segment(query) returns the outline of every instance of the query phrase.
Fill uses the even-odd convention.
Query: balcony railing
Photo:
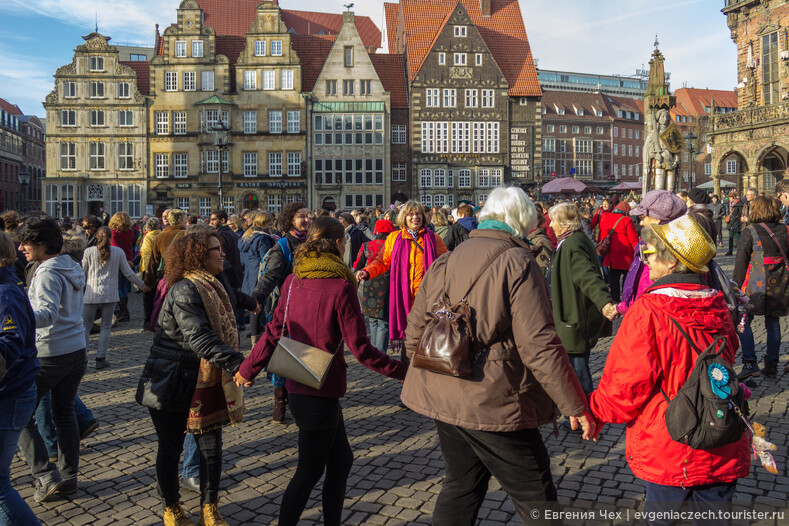
[[[716,134],[720,132],[743,128],[744,129],[769,125],[785,122],[789,122],[789,103],[782,103],[765,106],[745,109],[719,115],[715,115],[712,121],[712,133]]]

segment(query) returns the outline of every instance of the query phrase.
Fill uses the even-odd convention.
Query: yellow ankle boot
[[[207,503],[202,506],[199,518],[198,526],[230,526],[221,516],[218,510],[218,503]]]
[[[165,508],[164,517],[164,526],[195,526],[196,524],[192,519],[188,517],[181,507],[179,503],[174,504]]]

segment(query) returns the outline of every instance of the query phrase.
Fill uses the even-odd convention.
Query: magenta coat
[[[266,327],[265,332],[239,370],[241,376],[249,380],[254,379],[268,363],[280,337],[289,288],[293,282],[288,315],[288,337],[333,353],[340,347],[340,354],[334,358],[322,389],[316,390],[288,379],[285,384],[289,393],[336,398],[342,397],[346,391],[346,374],[347,366],[341,342],[345,344],[360,363],[371,370],[388,377],[403,380],[408,367],[401,362],[391,358],[374,347],[368,338],[355,287],[343,279],[301,279],[292,274],[285,281],[281,289],[282,293],[270,323]]]

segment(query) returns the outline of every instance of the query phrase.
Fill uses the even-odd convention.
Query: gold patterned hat
[[[684,215],[664,225],[651,225],[652,230],[664,242],[671,253],[682,263],[695,273],[708,273],[707,263],[716,255],[716,247],[709,235],[691,216]]]

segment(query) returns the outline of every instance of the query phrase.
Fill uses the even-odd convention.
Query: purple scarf
[[[389,305],[390,313],[389,326],[390,340],[403,340],[408,316],[410,311],[412,298],[410,293],[409,272],[409,254],[411,250],[421,250],[416,246],[410,246],[416,244],[411,237],[402,229],[393,245],[390,268],[390,286]],[[436,245],[435,236],[432,231],[422,228],[421,231],[423,244],[425,273],[436,258]],[[405,234],[408,238],[404,239]]]

